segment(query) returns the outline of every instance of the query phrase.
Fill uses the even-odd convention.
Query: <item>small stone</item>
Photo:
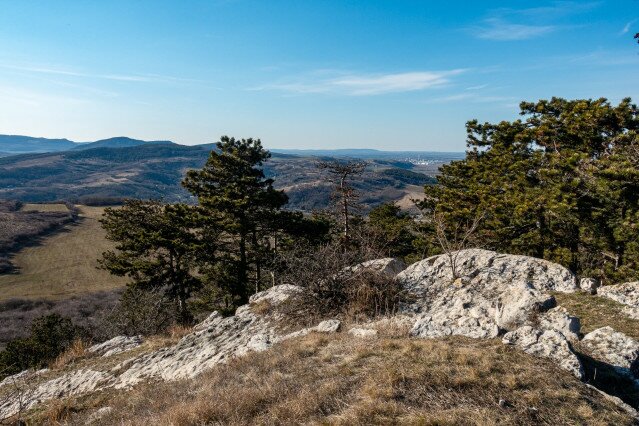
[[[593,295],[597,293],[597,290],[600,286],[600,280],[596,278],[583,278],[579,281],[579,285],[582,290],[589,293]]]
[[[333,319],[331,320],[327,320],[320,322],[317,326],[313,328],[313,332],[314,331],[322,333],[333,333],[338,331],[340,327],[341,324],[339,320]]]
[[[374,329],[356,328],[352,328],[347,332],[350,334],[356,337],[363,338],[371,338],[377,336],[378,332],[378,331]]]

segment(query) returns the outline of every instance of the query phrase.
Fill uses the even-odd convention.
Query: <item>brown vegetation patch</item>
[[[633,338],[639,340],[639,320],[633,319],[623,313],[624,305],[610,299],[603,297],[590,295],[584,292],[576,292],[574,293],[554,293],[557,304],[566,308],[571,314],[580,318],[581,324],[581,331],[585,334],[602,327],[608,326]]]
[[[78,361],[91,355],[88,349],[91,346],[89,342],[83,339],[75,339],[71,345],[52,362],[50,363],[49,368],[53,370],[59,370],[63,368],[74,364]]]
[[[173,425],[218,424],[483,424],[633,424],[630,418],[620,409],[550,362],[537,359],[494,341],[453,338],[436,340],[388,339],[357,340],[343,334],[331,336],[312,334],[303,338],[285,342],[266,352],[254,353],[216,368],[193,380],[148,383],[125,392],[112,392],[76,399],[72,407],[66,406],[64,412],[82,411],[67,418],[73,424],[81,424],[102,405],[114,408],[98,424],[169,424]],[[31,419],[37,423],[45,413],[41,412]]]

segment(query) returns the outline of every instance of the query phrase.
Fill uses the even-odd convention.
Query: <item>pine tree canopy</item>
[[[479,239],[485,247],[505,252],[537,256],[564,264],[579,274],[596,276],[608,281],[639,278],[639,235],[636,230],[639,223],[639,119],[636,105],[626,98],[615,106],[605,99],[589,100],[569,100],[555,98],[534,103],[521,102],[521,119],[496,123],[479,123],[476,119],[467,123],[467,154],[465,159],[442,167],[437,185],[425,187],[426,198],[420,205],[427,214],[438,213],[451,223],[470,220],[480,214],[484,218],[478,230]]]

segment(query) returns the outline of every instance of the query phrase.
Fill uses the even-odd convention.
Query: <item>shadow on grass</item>
[[[20,274],[20,268],[14,265],[12,261],[15,255],[22,250],[29,247],[35,247],[43,245],[46,240],[52,236],[72,232],[74,228],[80,225],[86,218],[79,216],[76,212],[72,212],[68,218],[59,223],[53,223],[35,235],[19,235],[15,237],[12,243],[4,247],[0,247],[0,275],[5,274]]]
[[[607,363],[595,359],[588,355],[581,352],[576,352],[584,368],[585,374],[584,382],[594,386],[610,395],[616,396],[634,408],[639,410],[639,387],[633,378],[629,376],[619,369]]]

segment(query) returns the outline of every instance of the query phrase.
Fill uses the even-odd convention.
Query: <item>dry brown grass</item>
[[[70,346],[53,361],[50,363],[49,368],[53,370],[59,370],[73,364],[82,359],[86,358],[91,355],[88,351],[90,343],[83,339],[76,339]]]
[[[189,334],[193,331],[193,327],[176,324],[171,326],[167,329],[166,333],[170,339],[177,341],[188,334]]]
[[[559,293],[554,293],[558,305],[565,307],[571,314],[580,318],[582,331],[584,334],[605,326],[608,326],[633,338],[639,340],[639,320],[633,319],[623,313],[624,305],[605,297],[593,296],[583,292],[578,292],[569,294]]]
[[[44,419],[44,423],[48,425],[62,425],[67,423],[72,413],[73,408],[72,404],[72,400],[66,399],[56,399],[58,400],[53,400],[47,404],[43,414]]]
[[[44,238],[41,244],[23,248],[11,260],[17,269],[17,273],[5,274],[0,275],[0,300],[7,300],[13,298],[33,299],[44,298],[52,300],[64,299],[73,296],[99,291],[121,288],[129,281],[125,278],[113,276],[108,271],[97,269],[97,260],[104,251],[113,248],[113,243],[106,240],[104,231],[98,221],[104,209],[100,207],[79,206],[79,223],[68,225],[62,230]]]
[[[62,203],[51,203],[41,204],[31,203],[27,203],[22,206],[21,210],[24,211],[50,212],[68,212],[69,210],[67,206]]]
[[[214,369],[193,380],[147,383],[126,392],[110,392],[76,400],[66,412],[82,410],[69,418],[70,424],[82,424],[92,412],[104,404],[113,407],[112,412],[100,420],[100,424],[136,425],[141,424],[175,425],[214,424],[237,425],[260,424],[335,424],[339,425],[378,424],[420,424],[424,425],[495,424],[632,424],[631,419],[621,410],[551,363],[532,357],[498,342],[456,338],[435,340],[395,339],[356,340],[343,333],[331,336],[312,334],[303,338],[285,342],[266,352],[251,354]],[[499,406],[500,398],[507,401],[504,407]]]

